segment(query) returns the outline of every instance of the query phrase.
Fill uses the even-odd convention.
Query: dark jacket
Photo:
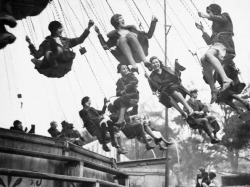
[[[137,38],[143,49],[144,53],[147,57],[148,53],[149,44],[148,39],[152,38],[156,25],[157,21],[152,21],[148,32],[146,33],[147,32],[137,30],[135,26],[133,25],[127,25],[125,29],[129,30],[129,31],[134,33],[137,34]],[[98,34],[98,38],[99,38],[101,44],[105,50],[108,50],[113,47],[117,46],[117,40],[119,39],[120,35],[115,29],[107,34],[108,39],[109,38],[106,42],[101,34]],[[123,55],[122,51],[118,48],[111,50],[111,52],[114,56],[120,63],[125,65],[129,65],[128,62],[127,58]],[[135,62],[140,63],[141,61],[140,57],[135,53],[133,53],[133,57],[135,61]]]
[[[58,129],[57,129],[50,127],[48,130],[48,131],[52,138],[53,137],[57,137],[62,134],[61,133]]]
[[[102,111],[96,109],[92,107],[86,107],[82,109],[79,113],[80,116],[84,123],[87,123],[89,121],[93,121],[94,123],[98,123],[103,119],[102,116],[105,112],[106,110],[106,105],[104,105]]]
[[[162,80],[160,79],[155,71],[153,71],[150,75],[148,81],[152,91],[154,92],[159,91],[159,92],[163,91],[163,84],[165,80]],[[162,71],[164,71],[168,74],[170,75],[171,79],[173,82],[173,83],[177,84],[181,84],[181,80],[179,76],[176,75],[174,71],[171,68],[164,66],[162,67]]]
[[[210,45],[216,43],[220,43],[224,45],[228,54],[236,56],[235,55],[235,48],[234,43],[232,37],[234,35],[233,30],[233,24],[231,19],[228,13],[223,13],[220,15],[215,15],[210,18],[211,21],[213,21],[212,27],[212,31],[213,33],[211,37],[206,33],[203,33],[203,38],[209,46]]]
[[[192,101],[190,98],[187,102],[191,108],[195,111],[204,111],[204,113],[207,109],[206,105],[205,105],[199,100]]]
[[[32,55],[37,59],[41,58],[42,57],[46,54],[47,51],[53,51],[52,48],[51,43],[55,41],[54,40],[52,37],[53,36],[47,36],[43,42],[40,45],[38,50],[36,50],[35,46],[32,44],[29,45],[29,48]],[[85,30],[81,36],[77,38],[73,38],[71,39],[64,37],[60,37],[60,38],[62,45],[56,43],[56,45],[61,47],[65,51],[69,51],[70,48],[74,47],[79,44],[80,44],[86,39],[90,32],[88,29],[85,29]],[[44,57],[43,61],[46,61]],[[72,58],[71,60],[73,60]],[[60,64],[60,61],[59,62]]]
[[[137,94],[138,92],[137,88],[138,84],[138,80],[134,74],[130,73],[129,72],[126,76],[119,78],[116,84],[117,88],[116,89],[116,94],[117,96],[121,96],[122,95],[121,92],[124,91],[127,93],[125,94]]]

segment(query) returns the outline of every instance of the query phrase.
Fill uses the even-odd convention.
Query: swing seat
[[[67,63],[58,63],[58,66],[54,68],[40,68],[36,70],[41,74],[42,74],[47,77],[52,78],[60,78],[67,74],[70,70],[71,71],[72,66],[73,62],[74,61],[71,61]]]
[[[11,12],[15,19],[20,20],[27,17],[28,16],[35,16],[39,14],[45,9],[49,2],[49,0],[10,0],[12,1],[7,0],[7,3],[11,3],[10,4],[12,11],[13,12]]]

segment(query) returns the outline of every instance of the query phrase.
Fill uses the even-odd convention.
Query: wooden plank
[[[112,159],[109,158],[99,154],[96,154],[96,153],[85,149],[81,147],[75,145],[69,142],[69,146],[70,150],[74,151],[78,153],[80,153],[89,157],[96,159],[100,161],[103,161],[107,163],[112,164],[113,160],[112,162]]]
[[[65,147],[65,142],[62,140],[61,139],[48,137],[34,134],[29,134],[22,132],[6,129],[0,128],[0,134],[1,138],[15,140],[23,141],[31,143],[36,143],[40,145],[47,145],[57,147],[61,147],[61,148]]]
[[[127,174],[116,169],[111,168],[106,166],[96,164],[92,162],[88,161],[78,158],[69,156],[57,155],[48,153],[44,153],[35,151],[31,151],[20,149],[4,147],[5,146],[0,146],[0,152],[2,152],[12,154],[29,156],[34,157],[42,158],[47,159],[64,161],[73,162],[79,163],[80,161],[84,162],[84,166],[93,169],[104,172],[108,173],[122,177],[128,177],[128,174]]]
[[[22,149],[12,148],[1,146],[0,147],[0,152],[6,153],[19,155],[23,155],[28,156],[41,158],[55,160],[64,161],[79,162],[82,160],[79,158],[67,156],[58,155],[47,153],[40,152],[36,151],[31,151]]]
[[[21,170],[8,169],[0,168],[0,175],[16,176],[30,178],[37,178],[51,180],[65,181],[69,182],[73,182],[89,184],[94,184],[99,183],[102,185],[108,186],[111,187],[124,187],[124,185],[121,185],[110,182],[105,181],[92,178],[81,177],[69,176],[54,174],[49,173],[33,172],[29,171]]]

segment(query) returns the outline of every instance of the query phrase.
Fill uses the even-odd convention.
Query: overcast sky
[[[61,21],[65,29],[65,35],[72,38],[81,34],[86,27],[89,19],[93,19],[95,23],[100,29],[104,36],[113,29],[109,21],[112,15],[111,9],[116,13],[122,14],[125,19],[126,24],[142,25],[144,30],[148,31],[148,26],[153,15],[159,19],[154,36],[150,41],[149,56],[155,55],[164,61],[164,27],[163,0],[118,0],[108,0],[109,6],[106,0],[91,1],[93,0],[77,1],[55,0],[38,16],[18,21],[18,26],[13,29],[6,28],[17,37],[15,43],[0,51],[0,111],[1,115],[0,122],[2,128],[9,128],[15,119],[23,121],[24,126],[30,127],[30,124],[36,124],[36,133],[48,136],[49,121],[55,120],[59,123],[64,120],[74,123],[76,128],[80,130],[82,126],[82,122],[77,113],[81,108],[81,98],[87,95],[91,97],[94,107],[101,109],[104,96],[109,97],[115,95],[115,83],[119,76],[116,72],[117,61],[112,57],[110,53],[103,51],[93,27],[88,38],[81,46],[86,48],[87,52],[85,56],[80,55],[78,46],[73,49],[76,55],[72,69],[65,77],[58,79],[51,79],[39,74],[30,60],[32,57],[29,53],[28,46],[25,40],[25,35],[29,35],[32,41],[37,47],[49,33],[47,28],[50,21],[55,20]],[[177,57],[180,63],[187,68],[183,75],[183,84],[188,88],[198,88],[200,92],[200,99],[208,103],[210,99],[209,88],[202,80],[201,67],[195,58],[190,54],[189,49],[193,52],[197,52],[199,58],[208,48],[201,37],[201,32],[195,28],[194,23],[199,20],[196,9],[204,11],[209,4],[214,3],[221,5],[222,11],[230,13],[234,26],[236,53],[235,62],[242,72],[241,76],[245,82],[249,83],[250,77],[249,73],[250,69],[249,61],[250,57],[249,47],[250,43],[250,17],[249,12],[250,0],[191,0],[167,0],[167,24],[172,26],[168,36],[168,43],[167,52],[169,60],[168,65],[172,64]],[[140,69],[139,80],[140,102],[148,101],[152,106],[152,101],[157,103],[157,98],[152,95],[146,80],[143,75],[144,70]],[[212,32],[207,25],[208,21],[201,20],[209,32]],[[22,98],[17,98],[17,94],[22,94]],[[23,104],[21,109],[21,101]]]

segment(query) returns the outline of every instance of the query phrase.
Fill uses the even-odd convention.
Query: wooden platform
[[[40,184],[39,186],[49,187],[74,186],[129,186],[129,175],[117,169],[116,161],[114,159],[103,156],[84,149],[83,148],[62,140],[58,139],[15,131],[0,128],[0,180],[4,181],[9,184],[10,180],[21,182],[20,185],[25,187],[32,186],[35,182]],[[12,176],[10,178],[6,176]]]

